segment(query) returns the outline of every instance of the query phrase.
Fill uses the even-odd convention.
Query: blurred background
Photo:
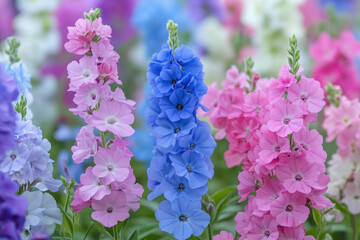
[[[67,92],[68,84],[66,65],[76,58],[64,50],[68,26],[73,26],[77,19],[83,17],[83,13],[91,8],[100,8],[104,24],[110,25],[113,31],[111,42],[121,57],[118,64],[119,76],[123,83],[122,87],[127,97],[137,101],[137,117],[134,126],[137,133],[129,140],[136,159],[132,163],[137,181],[146,186],[146,168],[152,156],[153,141],[145,124],[144,117],[147,101],[146,70],[152,54],[160,50],[167,40],[166,22],[170,19],[179,24],[180,42],[189,46],[199,55],[204,66],[206,84],[225,80],[227,70],[234,64],[243,70],[243,60],[251,55],[255,63],[254,70],[264,77],[277,77],[278,69],[287,62],[288,39],[293,33],[297,37],[301,51],[301,63],[307,76],[315,77],[324,86],[328,81],[341,86],[345,95],[351,98],[360,96],[360,62],[358,58],[360,33],[359,1],[353,0],[112,0],[0,0],[0,48],[4,48],[6,38],[14,34],[21,43],[19,55],[31,79],[33,99],[30,99],[34,124],[40,126],[45,136],[52,144],[51,154],[54,164],[56,179],[61,175],[74,178],[77,182],[87,163],[77,165],[72,162],[70,149],[80,128],[84,124],[80,118],[72,114],[68,109],[72,107],[73,92]],[[240,167],[228,169],[222,155],[228,149],[226,139],[218,142],[218,146],[212,158],[215,168],[215,175],[209,184],[209,193],[211,194],[222,188],[239,184],[237,178]],[[153,225],[154,237],[159,230],[152,211],[158,204],[144,201],[140,210],[133,215],[142,216],[137,218],[137,224]],[[235,203],[227,210],[229,214],[222,219],[216,229],[234,231],[233,224],[228,224],[242,207]],[[348,49],[349,55],[332,58],[331,51],[335,44]],[[86,230],[88,223],[86,222],[89,212],[84,211],[80,216],[81,224],[78,228]],[[329,159],[336,150],[335,145],[331,143],[325,146]],[[345,225],[334,230],[341,240],[347,230]],[[92,233],[93,239],[98,239],[96,233]],[[0,61],[7,56],[0,55]],[[136,224],[129,222],[130,228]],[[56,197],[61,200],[61,193]]]

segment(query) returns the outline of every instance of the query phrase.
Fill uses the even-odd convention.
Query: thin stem
[[[64,212],[67,213],[68,205],[69,205],[70,195],[70,191],[71,190],[67,189],[66,188],[67,194],[65,205],[64,208]]]
[[[86,234],[84,236],[83,240],[86,240],[87,237],[91,231],[91,230],[95,224],[94,223],[93,221],[92,223],[87,230]]]
[[[101,142],[103,147],[107,146],[106,145],[105,140],[105,133],[103,132],[101,132]]]
[[[352,216],[352,222],[353,234],[353,238],[351,239],[356,240],[357,240],[357,223],[356,216],[355,214],[351,214]]]
[[[213,238],[212,230],[211,226],[211,222],[208,227],[209,240],[212,240]]]

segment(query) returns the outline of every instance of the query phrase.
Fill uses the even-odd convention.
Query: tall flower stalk
[[[281,68],[277,79],[261,79],[259,75],[251,71],[252,61],[248,59],[246,73],[239,73],[235,66],[228,71],[227,80],[223,83],[224,89],[218,91],[216,85],[212,86],[210,96],[217,96],[204,100],[210,107],[209,117],[214,126],[220,130],[217,137],[226,137],[230,144],[229,149],[225,154],[225,159],[229,168],[241,164],[243,171],[239,173],[239,178],[238,192],[241,198],[239,202],[248,201],[243,212],[239,212],[235,217],[237,233],[244,239],[313,239],[312,235],[306,237],[303,225],[312,210],[314,216],[320,216],[321,220],[314,220],[319,224],[318,236],[323,229],[323,215],[326,207],[332,207],[330,200],[323,196],[331,179],[325,174],[325,166],[326,154],[322,145],[323,141],[322,137],[315,129],[309,130],[308,124],[316,121],[317,113],[321,111],[325,104],[323,90],[315,79],[307,78],[302,72],[298,61],[300,57],[295,36],[290,39],[289,64]]]
[[[122,84],[118,78],[117,63],[120,57],[110,44],[111,32],[110,26],[103,25],[99,8],[84,14],[85,18],[77,20],[74,27],[68,27],[68,41],[65,45],[66,51],[82,56],[81,60],[71,62],[67,68],[70,81],[69,90],[75,92],[74,102],[76,107],[69,110],[83,118],[87,125],[82,127],[76,139],[76,145],[72,147],[74,163],[80,163],[89,158],[93,158],[95,165],[87,168],[84,174],[80,176],[80,183],[74,194],[74,200],[70,203],[74,211],[79,212],[84,208],[90,206],[94,211],[91,215],[93,219],[99,222],[106,227],[114,227],[114,238],[117,239],[119,232],[116,227],[119,221],[123,221],[129,217],[129,209],[135,211],[140,207],[139,202],[143,192],[142,186],[136,183],[130,162],[133,153],[127,148],[128,142],[122,138],[132,136],[134,130],[130,125],[134,120],[133,113],[135,102],[127,99],[121,89],[114,85],[114,90],[110,88],[110,83]]]
[[[188,239],[191,235],[199,236],[208,225],[210,221],[210,215],[201,209],[201,198],[207,191],[208,180],[212,178],[214,171],[210,158],[216,145],[211,135],[210,128],[207,123],[199,120],[196,115],[198,107],[206,109],[200,102],[203,96],[207,92],[207,88],[203,81],[202,65],[198,57],[187,47],[179,44],[177,24],[169,20],[167,27],[169,34],[169,42],[159,52],[154,54],[148,68],[147,76],[150,87],[151,85],[150,103],[146,113],[148,125],[155,140],[155,146],[151,163],[147,171],[148,175],[148,187],[151,191],[147,199],[152,200],[163,194],[166,200],[161,203],[155,214],[160,223],[160,229],[173,235],[178,239]]]

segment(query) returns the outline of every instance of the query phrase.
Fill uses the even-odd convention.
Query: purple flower
[[[193,17],[196,21],[200,21],[207,17],[212,15],[217,17],[220,21],[224,18],[225,14],[224,10],[221,5],[221,1],[217,0],[198,0],[194,1],[190,0],[188,2],[189,15]]]
[[[10,180],[6,175],[0,172],[0,239],[20,240],[20,235],[24,225],[25,219],[25,215],[27,211],[27,203],[26,199],[15,195],[18,190],[18,185]]]

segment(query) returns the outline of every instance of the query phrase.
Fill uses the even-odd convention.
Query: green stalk
[[[356,216],[355,214],[351,214],[352,220],[351,218],[352,222],[353,234],[352,240],[357,240],[357,221]]]
[[[87,230],[86,234],[84,236],[83,240],[86,240],[87,237],[91,231],[92,227],[93,229],[94,223],[93,221],[92,223]]]
[[[211,226],[211,222],[208,227],[208,230],[209,240],[212,240],[213,238],[212,230]]]

